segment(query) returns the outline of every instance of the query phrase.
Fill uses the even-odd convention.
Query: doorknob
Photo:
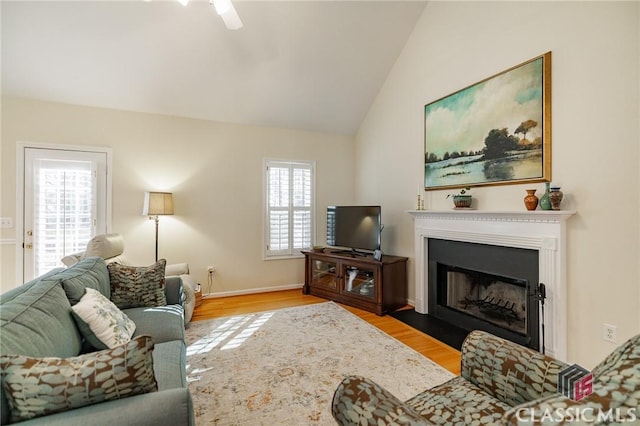
[[[32,243],[28,243],[24,245],[24,248],[28,249],[32,249],[33,248],[33,244]]]
[[[33,236],[33,232],[34,231],[31,230],[27,231],[27,236]]]

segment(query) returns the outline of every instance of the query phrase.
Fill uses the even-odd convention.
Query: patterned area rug
[[[332,302],[328,302],[293,308],[194,322],[187,328],[187,372],[190,390],[194,400],[197,425],[335,425],[331,414],[331,399],[338,384],[347,375],[354,374],[369,377],[403,400],[451,378],[452,374],[420,354]]]

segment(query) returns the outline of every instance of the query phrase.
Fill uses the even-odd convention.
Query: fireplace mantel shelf
[[[452,209],[450,210],[411,210],[407,212],[415,217],[443,218],[455,220],[463,220],[467,219],[478,220],[492,220],[515,221],[532,221],[553,222],[566,221],[577,212],[573,210],[547,210],[525,211],[498,211],[484,210],[462,209]]]

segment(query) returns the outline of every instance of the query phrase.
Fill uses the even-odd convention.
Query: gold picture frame
[[[452,188],[551,181],[551,51],[541,55],[435,101],[425,105],[424,186],[426,191]]]

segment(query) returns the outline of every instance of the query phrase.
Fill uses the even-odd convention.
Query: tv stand
[[[335,250],[326,249],[315,251],[303,251],[305,258],[305,282],[302,293],[322,297],[382,315],[406,305],[407,301],[407,257],[384,255],[380,261],[374,259],[372,254],[347,250]]]

